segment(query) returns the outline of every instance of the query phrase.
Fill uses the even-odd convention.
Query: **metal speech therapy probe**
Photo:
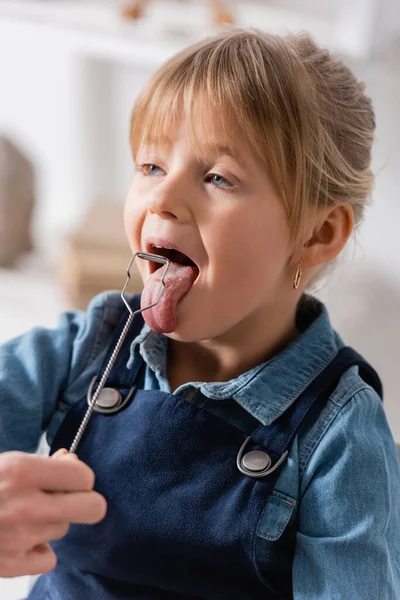
[[[121,293],[121,297],[129,312],[129,315],[116,345],[102,376],[94,394],[91,399],[89,406],[75,437],[69,450],[70,453],[75,453],[78,445],[89,422],[90,417],[95,409],[97,401],[103,389],[129,329],[135,315],[151,308],[157,305],[165,288],[165,277],[169,268],[170,260],[161,256],[148,253],[136,252],[133,256],[127,268],[127,278],[125,284]],[[132,265],[136,258],[139,258],[159,263],[164,264],[165,268],[160,283],[160,291],[155,302],[143,308],[133,311],[126,300],[125,293],[127,287],[130,279],[130,270]]]

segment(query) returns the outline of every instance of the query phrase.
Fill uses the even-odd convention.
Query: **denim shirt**
[[[274,490],[263,512],[258,535],[264,545],[265,560],[295,514],[297,524],[295,553],[292,567],[294,600],[378,600],[400,600],[400,474],[395,445],[380,398],[359,376],[357,367],[352,367],[342,377],[317,421],[295,438]],[[36,329],[5,344],[0,348],[0,451],[15,450],[34,452],[44,431],[50,445],[69,408],[85,395],[90,382],[100,369],[113,331],[121,315],[121,299],[117,292],[105,292],[92,301],[87,312],[77,311],[63,314],[56,330]],[[300,335],[272,359],[230,381],[217,383],[193,382],[182,385],[173,392],[189,401],[199,388],[203,395],[213,400],[232,399],[264,425],[270,424],[285,411],[316,376],[324,369],[344,343],[331,326],[326,307],[312,296],[303,296],[295,318]],[[132,342],[128,367],[133,368],[140,354],[144,361],[143,388],[170,391],[166,375],[167,337],[153,332],[145,325],[137,338]]]

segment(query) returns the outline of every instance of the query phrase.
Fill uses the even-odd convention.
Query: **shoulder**
[[[295,596],[314,598],[319,585],[325,592],[324,598],[335,592],[340,598],[349,596],[360,598],[369,597],[391,599],[398,598],[399,584],[400,528],[400,472],[395,445],[379,395],[359,377],[356,367],[352,367],[342,377],[336,389],[327,402],[324,413],[318,420],[308,437],[309,447],[305,438],[301,447],[302,463],[302,474],[299,482],[298,527],[293,567]],[[344,578],[340,576],[345,572],[349,575]],[[312,562],[313,568],[310,573],[309,566]]]
[[[75,329],[74,341],[72,351],[71,361],[72,371],[79,369],[80,372],[93,363],[98,361],[99,357],[104,353],[110,342],[111,337],[127,310],[121,296],[120,292],[116,291],[105,291],[93,298],[88,306],[87,311],[76,311],[69,313],[64,313],[61,318],[69,321]]]
[[[71,341],[64,353],[68,351],[68,371],[64,382],[57,395],[58,399],[56,409],[49,422],[47,430],[47,438],[50,445],[62,421],[70,409],[77,401],[85,396],[90,383],[94,376],[98,374],[116,330],[122,318],[128,313],[119,291],[105,291],[92,299],[86,311],[77,311],[67,312],[61,315],[59,328],[69,328]]]
[[[378,479],[385,477],[381,466],[393,474],[398,487],[400,483],[396,446],[389,426],[381,399],[374,389],[363,380],[358,373],[358,367],[354,366],[347,370],[342,376],[336,388],[330,396],[321,414],[299,438],[299,469],[302,480],[302,488],[305,489],[312,479],[328,463],[335,466],[336,471],[341,468],[348,474],[353,474],[355,481],[359,477],[370,477],[371,469],[376,469]]]
[[[122,314],[124,306],[119,293],[111,291],[102,293],[92,299],[86,311],[80,310],[66,311],[60,314],[57,325],[53,328],[35,327],[21,335],[4,343],[0,348],[0,352],[7,355],[14,354],[26,359],[30,357],[34,358],[38,352],[42,355],[56,355],[71,363],[76,352],[86,352],[88,361],[95,357],[98,347],[118,322]]]
[[[97,367],[109,344],[110,336],[122,314],[124,306],[118,292],[106,292],[94,298],[86,311],[75,311],[65,312],[61,315],[57,327],[50,329],[37,327],[20,336],[8,341],[0,347],[0,428],[1,448],[6,449],[15,449],[34,450],[42,431],[53,419],[54,413],[60,413],[60,420],[69,408],[86,392],[88,380]],[[22,418],[25,413],[30,418]]]
[[[113,325],[118,322],[123,310],[124,306],[120,293],[117,291],[105,291],[93,297],[85,311],[75,311],[69,314],[83,317],[88,325],[100,322],[105,325],[109,323]]]

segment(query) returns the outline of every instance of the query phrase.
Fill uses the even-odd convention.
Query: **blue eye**
[[[232,183],[222,176],[218,174],[211,174],[208,176],[208,180],[216,187],[221,188],[231,188],[235,186]]]
[[[151,176],[159,174],[158,172],[163,170],[161,168],[154,164],[149,163],[145,163],[140,165],[139,164],[138,170],[142,172],[143,174],[147,176]]]
[[[156,173],[162,169],[156,165],[152,164],[149,164],[145,165],[147,168],[147,174],[152,175],[156,174]]]

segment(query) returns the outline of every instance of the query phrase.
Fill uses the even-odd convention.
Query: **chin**
[[[164,333],[166,337],[172,340],[183,343],[193,343],[201,341],[203,339],[195,335],[194,332],[186,331],[182,328],[178,326],[174,332]]]
[[[191,319],[185,319],[179,318],[178,314],[177,321],[177,325],[174,331],[163,334],[170,339],[176,341],[187,343],[191,343],[200,341],[207,338],[207,332],[203,331],[201,326],[193,320],[193,316]]]
[[[206,326],[197,319],[193,319],[193,315],[188,319],[180,319],[178,314],[176,329],[172,332],[164,334],[170,339],[178,342],[187,343],[195,343],[215,339],[224,335],[229,328],[227,327],[223,329],[215,327]]]

